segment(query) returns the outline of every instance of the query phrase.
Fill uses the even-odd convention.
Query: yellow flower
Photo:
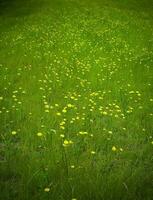
[[[45,105],[45,108],[48,109],[49,109],[49,105]]]
[[[43,136],[44,135],[40,132],[38,132],[37,135],[39,137]]]
[[[64,145],[68,145],[69,143],[69,141],[68,140],[64,140]]]
[[[66,128],[64,126],[60,126],[60,128],[64,130]]]
[[[16,131],[12,131],[12,135],[16,135],[18,133]]]
[[[95,151],[91,151],[91,154],[96,154],[96,152]]]
[[[57,116],[61,116],[61,113],[59,112],[56,113]]]
[[[49,192],[50,190],[51,189],[47,187],[45,188],[44,189],[45,192]]]
[[[114,133],[112,131],[108,131],[109,135],[110,134]]]
[[[70,145],[71,144],[73,144],[73,141],[71,140],[64,140],[63,146],[66,147]]]
[[[105,111],[101,113],[104,115],[106,115],[109,114]]]
[[[60,137],[63,138],[66,136],[64,134],[60,134]]]
[[[112,152],[113,150],[114,152],[118,150],[117,149],[114,145],[112,148]]]
[[[68,111],[65,109],[63,109],[62,112],[65,113]]]
[[[93,137],[93,134],[90,134],[91,137]]]
[[[65,121],[62,121],[60,124],[60,126],[63,126],[65,123]]]
[[[123,148],[120,148],[121,153],[123,150]]]
[[[71,108],[74,107],[72,104],[67,104],[67,107]]]
[[[81,135],[87,135],[88,133],[89,132],[81,131],[78,133]]]

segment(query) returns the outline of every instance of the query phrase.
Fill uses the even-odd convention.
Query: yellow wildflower
[[[69,141],[68,140],[64,140],[64,145],[68,145],[69,143]]]
[[[113,150],[114,152],[118,150],[117,149],[114,145],[112,148],[112,152]]]
[[[106,115],[109,114],[105,111],[101,113],[104,115]]]
[[[96,154],[96,152],[95,151],[91,151],[91,154]]]
[[[60,134],[60,137],[63,138],[66,136],[64,134]]]
[[[51,189],[47,187],[45,188],[44,189],[45,192],[49,192],[50,190]]]
[[[121,153],[123,150],[123,148],[120,148]]]
[[[60,126],[60,128],[64,130],[66,128],[64,126]]]
[[[44,135],[40,132],[38,132],[37,135],[39,137],[43,136]]]
[[[67,104],[67,107],[71,108],[74,107],[72,104]]]
[[[12,131],[12,135],[16,135],[18,133],[16,131]]]

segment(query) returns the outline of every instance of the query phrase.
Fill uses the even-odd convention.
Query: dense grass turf
[[[8,1],[0,0],[1,9],[0,20],[0,66],[1,74],[0,85],[1,89],[0,102],[1,159],[1,200],[113,200],[151,200],[153,196],[153,60],[153,0],[143,0],[18,0]]]

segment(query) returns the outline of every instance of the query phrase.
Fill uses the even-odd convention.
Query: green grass
[[[20,0],[8,1],[0,0],[1,9],[0,16],[0,72],[1,76],[0,81],[1,94],[0,101],[0,112],[1,154],[0,158],[1,196],[3,200],[122,200],[151,200],[153,196],[153,60],[153,0],[26,0]],[[46,187],[50,191],[44,191]]]

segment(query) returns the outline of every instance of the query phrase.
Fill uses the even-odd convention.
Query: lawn
[[[1,136],[0,145],[1,152],[0,161],[1,190],[0,194],[2,200],[153,200],[153,194],[153,11],[153,0],[147,0],[9,0],[0,0],[0,97],[0,132]]]

